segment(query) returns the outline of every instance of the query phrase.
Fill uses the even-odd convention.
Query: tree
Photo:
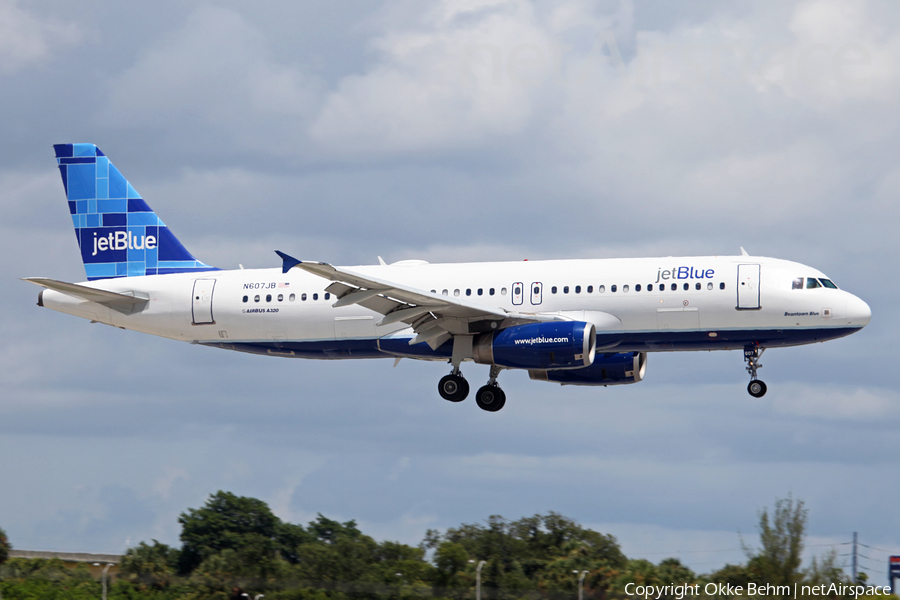
[[[254,554],[273,559],[279,550],[278,535],[283,530],[281,522],[263,501],[252,498],[237,496],[229,492],[220,491],[211,495],[205,506],[199,509],[189,509],[178,518],[182,526],[181,539],[183,543],[179,564],[182,574],[188,574],[204,560],[226,549],[236,550],[251,547],[255,549]]]
[[[8,538],[5,531],[0,527],[0,564],[2,564],[8,559],[11,548]]]
[[[801,565],[808,511],[801,500],[795,502],[790,496],[785,499],[776,499],[773,513],[770,518],[769,509],[763,509],[759,516],[759,531],[761,547],[756,551],[743,546],[748,558],[748,569],[752,574],[755,581],[769,583],[776,586],[791,586],[802,579]]]
[[[136,547],[129,548],[120,565],[120,571],[127,579],[134,583],[161,588],[167,587],[172,581],[175,575],[179,560],[180,552],[153,539],[152,546],[142,542]]]

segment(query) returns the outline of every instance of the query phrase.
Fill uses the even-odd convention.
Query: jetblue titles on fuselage
[[[703,269],[695,269],[695,267],[682,266],[664,270],[662,268],[658,269],[657,277],[654,283],[658,283],[662,280],[679,279],[677,280],[692,279],[712,279],[715,275],[715,270],[711,268]]]

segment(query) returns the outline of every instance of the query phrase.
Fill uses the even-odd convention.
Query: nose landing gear
[[[767,387],[765,383],[757,378],[757,370],[763,366],[759,361],[765,349],[758,346],[746,346],[744,349],[744,358],[747,363],[746,369],[751,376],[751,380],[747,388],[750,395],[756,398],[760,398],[765,395],[767,391]]]

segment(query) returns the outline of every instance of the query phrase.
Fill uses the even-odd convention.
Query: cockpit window
[[[830,280],[825,278],[819,278],[820,283],[821,282],[824,287],[832,289],[838,289],[836,285]]]
[[[810,277],[807,280],[806,288],[809,289],[819,288],[823,286],[818,282],[818,280],[817,279]]]
[[[803,289],[804,282],[804,278],[802,277],[798,277],[793,280],[792,285],[792,289],[796,290],[797,289]]]

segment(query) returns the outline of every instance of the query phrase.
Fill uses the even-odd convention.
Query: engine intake
[[[474,361],[481,364],[494,364],[512,368],[549,370],[566,369],[578,369],[591,365],[594,359],[596,346],[596,331],[593,324],[577,321],[561,321],[527,324],[510,327],[500,331],[482,334],[475,338],[473,349]]]
[[[556,382],[565,385],[604,386],[637,383],[643,379],[646,371],[647,359],[647,352],[605,353],[597,357],[589,367],[562,371],[554,370],[529,370],[529,376],[533,380]]]

